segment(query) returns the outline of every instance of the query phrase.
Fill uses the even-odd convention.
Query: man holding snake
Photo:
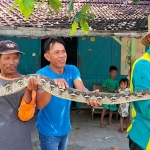
[[[61,146],[60,150],[64,150],[66,146],[68,133],[71,129],[69,117],[70,111],[70,104],[71,102],[67,100],[63,100],[55,97],[42,90],[37,90],[42,87],[41,85],[34,76],[30,76],[28,80],[27,87],[24,89],[13,94],[8,95],[0,97],[0,149],[5,150],[32,150],[32,144],[31,140],[30,129],[27,121],[33,117],[36,103],[39,108],[41,109],[39,114],[39,118],[38,122],[39,132],[45,131],[46,135],[50,133],[58,135],[58,136],[51,136],[52,143],[49,142],[48,137],[42,138],[42,142],[47,142],[50,144],[50,148],[47,144],[45,146],[50,149],[54,150]],[[79,77],[79,73],[77,68],[73,67],[74,71],[65,70],[63,72],[63,68],[65,65],[66,56],[64,46],[54,40],[56,43],[54,45],[50,45],[50,48],[53,53],[52,58],[48,51],[45,55],[47,59],[51,58],[51,65],[46,67],[52,71],[45,75],[52,77],[56,74],[61,76],[61,69],[64,75],[68,71],[67,81],[63,79],[54,79],[55,83],[59,85],[58,86],[63,88],[68,87],[68,84],[73,86],[73,81],[76,88],[81,89],[87,91]],[[16,71],[19,64],[20,56],[24,52],[20,52],[17,44],[9,40],[0,41],[0,71],[1,69],[0,78],[0,84],[4,84],[11,81],[15,80],[18,78],[22,77],[22,75]],[[89,105],[99,105],[95,102],[90,101]],[[66,133],[66,135],[62,135],[59,133]],[[55,52],[53,51],[56,46]],[[35,100],[38,95],[37,101]],[[67,83],[68,79],[70,83]]]
[[[37,82],[36,78],[31,76],[32,77],[29,77],[28,83],[26,88],[16,93],[0,97],[0,150],[32,150],[32,145],[30,133],[30,129],[27,120],[28,120],[34,115],[35,105],[35,92],[41,85]],[[20,52],[18,47],[17,44],[9,40],[4,40],[6,41],[0,41],[0,71],[1,69],[0,78],[0,84],[4,84],[10,81],[12,81],[22,76],[21,74],[17,72],[17,68],[19,63],[20,55],[23,52]]]
[[[38,114],[37,129],[38,127],[41,150],[66,150],[67,146],[68,136],[68,134],[71,130],[70,117],[70,109],[71,101],[62,99],[52,95],[41,89],[40,88],[37,92],[37,106],[40,110]],[[44,57],[51,63],[38,71],[37,70],[37,74],[41,74],[46,76],[50,78],[50,79],[54,79],[55,83],[58,84],[58,87],[64,89],[67,87],[71,87],[72,88],[73,86],[77,89],[85,91],[88,91],[85,87],[80,77],[80,75],[79,71],[76,66],[70,65],[66,65],[67,53],[66,55],[65,45],[61,38],[50,38],[45,42],[44,49],[45,52]],[[98,106],[98,102],[92,102],[92,101],[88,104]]]

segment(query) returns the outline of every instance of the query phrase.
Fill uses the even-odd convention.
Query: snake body
[[[43,90],[44,90],[53,95],[57,97],[77,102],[86,103],[90,100],[95,100],[104,104],[118,104],[130,102],[150,99],[150,92],[148,91],[137,91],[130,93],[131,92],[126,92],[123,94],[117,93],[113,93],[95,92],[86,92],[79,90],[71,88],[62,89],[57,86],[54,82],[54,81],[50,79],[45,76],[41,75],[31,74],[33,75],[26,75],[19,78],[15,80],[7,82],[6,84],[1,84],[0,87],[0,96],[4,96],[15,93],[25,88],[27,85],[29,77],[32,76],[36,77],[37,79],[42,85]]]

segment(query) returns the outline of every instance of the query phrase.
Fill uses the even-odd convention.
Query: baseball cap
[[[24,53],[19,50],[18,45],[10,40],[3,40],[5,41],[0,41],[0,54],[9,54],[19,52],[17,53],[24,54]]]

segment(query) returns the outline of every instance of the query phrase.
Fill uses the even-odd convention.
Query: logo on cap
[[[16,45],[12,43],[8,43],[10,44],[6,44],[6,47],[10,48],[14,48]]]

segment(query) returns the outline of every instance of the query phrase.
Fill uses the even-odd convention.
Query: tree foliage
[[[72,25],[70,34],[71,36],[75,34],[78,27],[80,27],[82,30],[84,34],[88,34],[88,33],[90,29],[89,25],[87,21],[90,20],[91,20],[95,17],[94,16],[93,14],[89,12],[90,6],[90,4],[86,4],[84,5],[83,5],[80,11],[76,12],[76,14],[72,17],[71,22],[72,20]],[[10,11],[11,10],[14,8],[18,7],[19,10],[22,15],[23,15],[27,20],[34,11],[34,4],[39,1],[37,0],[14,0],[14,2],[13,6],[10,7]],[[50,13],[54,13],[52,12],[55,11],[59,12],[62,7],[62,2],[61,4],[60,0],[42,0],[38,5],[39,7],[46,2],[48,2],[49,7],[50,11]],[[72,11],[73,13],[74,5],[74,0],[70,0],[68,5],[68,9],[67,13],[70,18]],[[133,0],[133,2],[137,3],[140,0]],[[129,0],[124,0],[127,1]]]

